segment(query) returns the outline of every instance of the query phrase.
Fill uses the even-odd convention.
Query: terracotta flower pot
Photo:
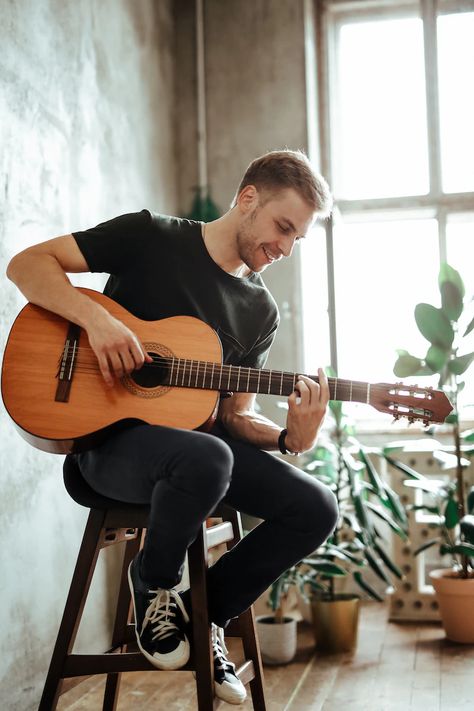
[[[453,641],[466,644],[474,644],[474,573],[471,573],[468,579],[462,579],[453,569],[438,569],[430,572],[429,576],[436,593],[443,625],[447,638]]]
[[[256,626],[260,644],[260,648],[263,662],[268,665],[285,664],[290,662],[294,657],[296,652],[297,636],[297,620],[291,617],[284,617],[282,623],[277,622],[275,617],[266,615],[256,616]]]
[[[318,649],[328,652],[350,652],[354,650],[357,644],[359,605],[359,597],[348,594],[344,595],[340,594],[333,600],[322,598],[314,598],[311,603],[316,644]]]

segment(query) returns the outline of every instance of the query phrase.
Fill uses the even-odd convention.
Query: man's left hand
[[[287,432],[285,443],[286,449],[291,452],[302,452],[310,450],[315,445],[318,433],[326,412],[329,399],[329,390],[327,378],[322,368],[318,369],[319,384],[306,376],[300,375],[295,385],[295,391],[288,397],[288,413],[286,426]]]

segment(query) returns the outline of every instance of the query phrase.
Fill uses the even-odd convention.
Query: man
[[[226,657],[222,631],[230,619],[245,610],[282,572],[316,549],[333,530],[338,516],[334,495],[309,475],[265,450],[299,453],[313,448],[330,398],[326,377],[320,368],[318,384],[301,375],[289,400],[285,430],[255,412],[253,394],[237,393],[220,401],[217,423],[209,433],[138,424],[109,437],[100,447],[76,456],[83,476],[96,491],[120,501],[151,504],[150,522],[144,547],[129,567],[129,580],[134,604],[137,638],[141,651],[159,669],[178,669],[189,660],[189,593],[178,593],[186,551],[204,520],[222,499],[241,511],[265,520],[208,570],[209,613],[212,624],[216,695],[232,704],[244,701],[246,692]],[[92,229],[59,237],[26,249],[11,261],[7,273],[29,300],[84,327],[106,383],[116,388],[118,379],[151,360],[137,336],[100,306],[71,286],[66,272],[107,272],[110,276],[104,292],[141,319],[153,320],[176,315],[193,315],[209,323],[220,335],[226,364],[263,368],[278,325],[278,310],[260,275],[271,263],[290,256],[295,242],[306,235],[316,217],[329,215],[332,200],[325,180],[313,171],[307,158],[301,152],[275,151],[254,160],[247,169],[228,213],[208,224],[160,215],[144,211],[115,218]]]

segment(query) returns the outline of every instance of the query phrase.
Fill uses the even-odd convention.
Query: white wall
[[[4,275],[7,263],[15,253],[36,242],[93,225],[121,213],[146,207],[173,213],[178,208],[174,154],[174,24],[171,1],[134,0],[22,1],[2,4],[0,79],[0,189],[2,194],[0,228],[0,347],[2,352],[12,320],[25,301]],[[62,483],[62,457],[46,454],[30,447],[18,436],[2,406],[0,410],[0,524],[2,532],[0,591],[0,706],[11,711],[28,711],[37,707],[87,513],[68,498]],[[112,612],[104,595],[109,569],[117,565],[112,551],[107,551],[94,587],[77,647],[101,650]],[[87,276],[74,280],[100,289],[102,278]]]

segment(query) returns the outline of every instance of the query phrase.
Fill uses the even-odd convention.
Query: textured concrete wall
[[[172,213],[177,210],[177,189],[174,155],[174,25],[171,0],[19,0],[1,3],[0,112],[0,271],[1,275],[0,326],[0,348],[2,352],[9,326],[24,300],[4,275],[7,262],[13,254],[38,241],[92,225],[118,214],[147,206]],[[60,457],[33,450],[16,434],[2,406],[0,410],[0,525],[2,532],[0,588],[0,707],[12,711],[36,709],[87,512],[71,501],[63,490]],[[104,582],[116,556],[106,555],[92,592],[93,604],[86,608],[86,620],[78,642],[78,650],[88,645],[101,650],[111,612],[103,596]],[[100,289],[101,279],[88,276],[74,280]]]
[[[205,0],[205,32],[209,177],[213,196],[223,211],[227,208],[249,162],[266,151],[286,148],[307,150],[306,104],[303,0],[253,0],[247,3],[240,0]],[[279,304],[282,320],[268,363],[268,367],[294,371],[302,367],[300,320],[301,314],[299,287],[300,270],[298,258],[296,254],[292,258],[267,268],[263,278]],[[284,413],[276,408],[276,399],[264,395],[258,400],[268,416],[281,421]]]

